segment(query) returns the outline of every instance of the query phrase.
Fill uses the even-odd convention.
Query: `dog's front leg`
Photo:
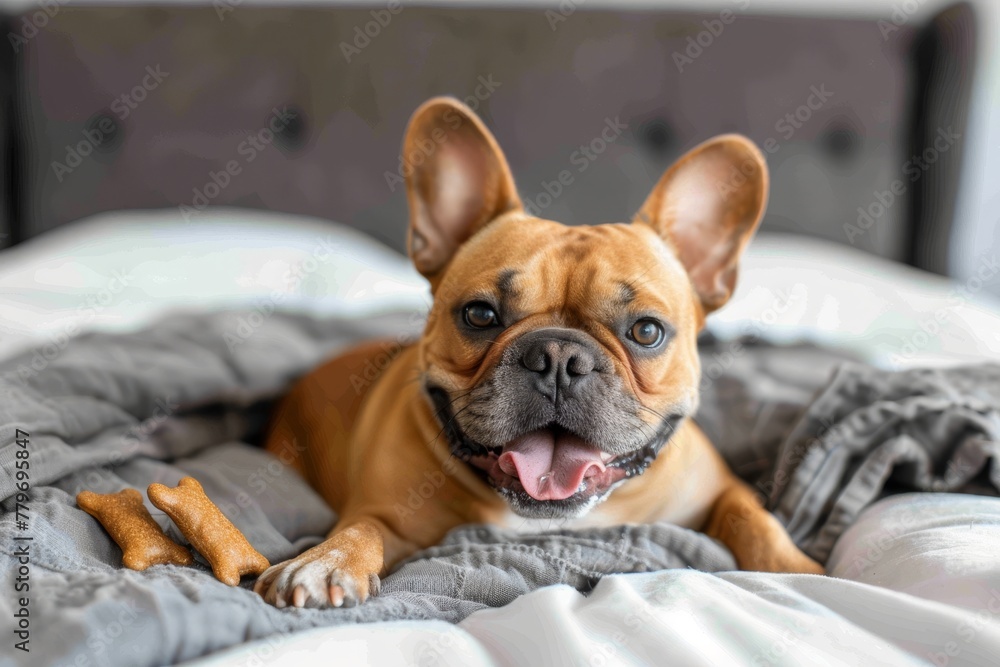
[[[290,605],[297,607],[355,606],[378,593],[387,542],[391,546],[398,540],[382,522],[373,518],[363,517],[338,523],[327,540],[292,559],[271,567],[260,576],[253,589],[266,601],[280,608]]]
[[[735,480],[719,497],[713,506],[709,520],[703,532],[721,541],[732,551],[741,570],[768,572],[825,574],[822,566],[799,550],[779,521],[761,505],[753,490],[742,481]]]

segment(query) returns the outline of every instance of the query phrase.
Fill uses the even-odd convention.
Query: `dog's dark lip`
[[[474,457],[499,457],[503,450],[501,446],[490,447],[471,440],[464,434],[451,409],[451,403],[445,390],[431,386],[426,389],[434,406],[436,415],[449,442],[452,455],[468,465]],[[615,456],[606,462],[607,466],[623,470],[625,479],[641,475],[653,462],[660,451],[672,437],[684,415],[672,414],[665,417],[651,439],[643,446],[626,453]],[[472,470],[485,481],[489,482],[489,476],[481,466],[469,465]],[[553,424],[547,428],[567,430],[558,425]]]

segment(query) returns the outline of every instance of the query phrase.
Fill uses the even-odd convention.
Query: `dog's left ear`
[[[411,166],[405,180],[410,210],[409,251],[416,268],[435,285],[441,273],[461,244],[499,215],[522,207],[508,164],[494,137],[473,111],[453,97],[438,97],[427,101],[413,113],[404,139],[403,160]]]
[[[731,134],[718,136],[697,146],[682,157],[663,175],[636,216],[633,222],[651,225],[674,250],[686,269],[706,314],[722,306],[731,297],[737,278],[739,258],[761,219],[766,206],[769,180],[765,159],[754,143],[745,137]]]

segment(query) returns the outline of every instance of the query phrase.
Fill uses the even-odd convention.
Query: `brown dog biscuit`
[[[123,565],[134,570],[144,570],[153,565],[162,564],[191,565],[194,561],[191,552],[168,537],[146,509],[140,492],[130,487],[113,494],[99,494],[89,491],[81,491],[76,498],[78,506],[99,521],[123,552]]]
[[[270,566],[269,561],[251,546],[243,534],[236,527],[206,495],[200,483],[192,477],[184,477],[174,489],[157,483],[149,485],[147,491],[150,501],[170,517],[195,549],[209,561],[217,579],[231,586],[237,586],[242,575],[258,575]]]

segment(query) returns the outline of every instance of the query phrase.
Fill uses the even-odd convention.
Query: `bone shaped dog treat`
[[[195,561],[189,550],[170,539],[152,517],[144,505],[141,493],[130,487],[116,493],[108,494],[99,494],[89,491],[81,491],[76,498],[78,506],[99,521],[123,552],[123,565],[134,570],[144,570],[153,565],[162,564],[191,565]]]
[[[243,534],[236,527],[206,495],[200,483],[192,477],[184,477],[174,489],[157,483],[149,485],[147,491],[150,501],[170,517],[195,549],[209,561],[217,579],[231,586],[237,586],[242,575],[258,575],[270,566],[268,560],[251,546]]]

